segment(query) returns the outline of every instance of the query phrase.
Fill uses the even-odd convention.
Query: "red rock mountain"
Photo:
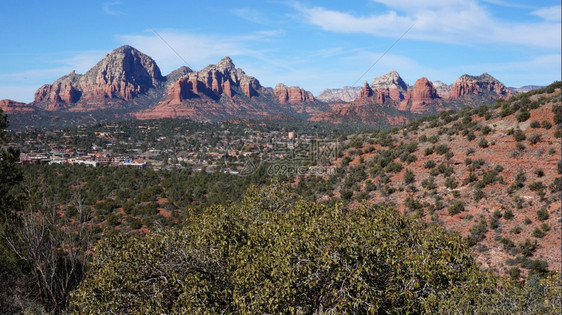
[[[412,89],[408,91],[404,101],[400,102],[399,110],[419,114],[438,111],[445,108],[441,106],[439,100],[440,98],[436,90],[431,81],[424,77],[416,81]]]
[[[487,73],[484,73],[479,76],[472,76],[465,74],[455,81],[450,90],[448,97],[450,99],[457,99],[471,94],[478,95],[490,95],[493,99],[502,98],[510,98],[513,94],[507,87]]]
[[[75,111],[131,106],[129,102],[151,90],[162,86],[165,80],[153,59],[130,46],[126,45],[114,50],[106,56],[84,75],[76,74],[74,71],[68,75],[62,77],[51,84],[44,85],[35,92],[33,104],[50,111],[54,111],[72,107]]]
[[[450,88],[442,82],[438,83],[439,91],[430,80],[424,77],[417,80],[412,88],[409,88],[396,71],[392,71],[374,79],[370,85],[365,82],[363,89],[360,91],[356,100],[347,104],[333,104],[329,112],[316,115],[311,120],[340,123],[349,122],[361,122],[371,124],[386,122],[390,124],[401,124],[411,118],[424,114],[434,113],[450,109],[458,109],[468,106],[473,107],[485,104],[499,98],[508,98],[512,96],[512,92],[496,79],[486,73],[479,76],[462,75]],[[397,117],[397,119],[387,119],[383,113],[387,115]]]
[[[7,99],[1,100],[0,101],[0,108],[4,114],[21,114],[32,113],[34,112],[38,109],[34,107],[21,102],[17,102],[12,100]]]
[[[176,82],[168,89],[166,98],[154,107],[135,113],[136,117],[141,119],[171,117],[182,117],[194,119],[207,119],[211,120],[235,118],[254,118],[258,117],[292,115],[305,116],[321,111],[322,105],[317,102],[312,94],[298,87],[288,87],[279,83],[273,91],[263,87],[257,79],[248,75],[241,69],[236,68],[230,57],[226,57],[215,65],[210,65],[197,72],[190,72],[178,78]]]
[[[153,59],[132,47],[126,45],[112,51],[84,75],[73,72],[57,80],[52,84],[47,84],[38,89],[35,93],[33,105],[51,112],[90,112],[109,110],[119,110],[120,114],[141,118],[184,117],[195,119],[224,119],[236,117],[253,118],[272,115],[307,115],[318,112],[317,107],[322,108],[311,93],[297,87],[288,87],[280,83],[273,92],[262,86],[256,78],[245,74],[243,70],[236,67],[228,56],[215,65],[210,65],[199,71],[195,71],[183,66],[164,77]]]
[[[419,79],[411,88],[395,70],[375,78],[369,85],[366,81],[363,88],[351,87],[340,89],[326,90],[322,99],[332,101],[327,103],[318,100],[309,92],[299,87],[277,84],[274,89],[263,87],[258,80],[236,67],[231,59],[227,57],[196,72],[183,66],[164,77],[153,59],[132,47],[126,45],[112,51],[85,74],[70,73],[49,84],[44,85],[35,92],[34,101],[28,106],[7,101],[2,104],[4,111],[22,116],[20,120],[26,126],[34,124],[37,117],[44,122],[66,122],[75,123],[82,120],[136,118],[140,119],[174,117],[190,118],[196,120],[220,120],[237,118],[284,117],[302,118],[317,121],[377,124],[401,124],[416,116],[451,109],[458,109],[468,106],[472,107],[488,103],[497,98],[509,98],[512,92],[498,81],[486,73],[479,76],[462,75],[452,86],[439,82],[433,83],[426,78]],[[24,115],[38,110],[36,119]],[[347,103],[333,101],[343,99],[352,101]]]

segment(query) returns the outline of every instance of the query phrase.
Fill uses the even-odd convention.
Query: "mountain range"
[[[316,97],[311,93],[297,86],[289,87],[281,83],[272,88],[263,87],[258,80],[236,67],[230,58],[226,57],[217,63],[196,71],[184,66],[164,76],[153,58],[126,44],[110,52],[92,68],[84,74],[78,74],[73,71],[52,83],[41,86],[34,94],[34,101],[28,104],[7,100],[0,101],[0,108],[11,116],[12,126],[32,126],[48,121],[60,124],[79,123],[86,119],[146,119],[172,117],[199,120],[222,120],[236,118],[290,117],[336,123],[403,124],[420,115],[441,111],[485,104],[499,98],[509,98],[515,93],[486,73],[479,76],[462,75],[451,87],[439,81],[431,82],[425,77],[408,86],[395,70],[374,79],[371,84],[365,83],[364,88],[346,87],[340,89],[326,90]]]

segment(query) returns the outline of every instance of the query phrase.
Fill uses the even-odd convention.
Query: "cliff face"
[[[36,112],[37,109],[34,107],[21,102],[17,102],[12,100],[6,99],[2,100],[0,100],[0,108],[4,114],[23,114]]]
[[[314,96],[309,92],[297,86],[293,86],[289,87],[279,82],[275,87],[273,91],[274,95],[278,97],[279,104],[301,104],[309,102],[314,102],[315,100]]]
[[[485,104],[499,98],[509,98],[513,93],[498,81],[486,73],[479,76],[462,75],[451,87],[439,81],[432,83],[426,78],[420,78],[411,88],[395,70],[375,78],[371,83],[365,82],[363,87],[345,87],[341,89],[326,90],[316,98],[309,92],[297,86],[287,86],[281,83],[270,89],[263,87],[258,80],[236,67],[230,58],[226,57],[216,64],[210,65],[197,72],[182,66],[166,76],[162,75],[154,60],[131,46],[123,46],[112,51],[84,75],[73,72],[49,84],[44,85],[35,92],[34,101],[29,108],[7,103],[3,105],[6,110],[22,112],[36,110],[51,112],[55,116],[67,113],[94,112],[102,117],[109,115],[114,119],[125,117],[147,118],[180,117],[202,120],[216,120],[236,118],[283,117],[289,116],[330,122],[371,123],[386,121],[391,124],[403,123],[416,115]],[[317,100],[332,102],[327,104]]]
[[[414,113],[419,114],[433,110],[439,98],[437,91],[430,80],[424,77],[417,80],[405,99],[400,105],[399,110],[406,111]]]
[[[311,93],[296,86],[288,87],[283,84],[279,84],[272,90],[265,89],[256,78],[248,75],[241,69],[236,67],[230,58],[226,57],[216,64],[207,66],[200,71],[188,73],[178,78],[165,94],[166,98],[154,107],[135,113],[136,118],[184,117],[195,119],[225,119],[238,117],[247,118],[281,115],[302,115],[307,116],[318,111],[320,107]]]
[[[351,102],[357,99],[361,90],[361,87],[355,87],[345,86],[345,87],[333,89],[326,89],[318,95],[315,98],[321,101],[330,103],[345,102]]]
[[[396,72],[392,71],[375,79],[369,86],[366,82],[355,101],[347,104],[333,104],[329,112],[316,115],[312,119],[316,121],[337,122],[362,122],[379,123],[383,122],[394,123],[407,121],[409,117],[415,117],[415,115],[428,114],[451,109],[458,109],[469,106],[473,107],[489,103],[499,98],[509,98],[513,93],[500,82],[488,74],[477,76],[462,75],[451,87],[441,82],[437,81],[436,85],[424,77],[417,80],[411,89]],[[398,117],[394,121],[392,117]]]
[[[382,76],[376,77],[372,82],[370,86],[378,92],[382,93],[383,97],[398,102],[402,101],[408,91],[408,86],[396,71],[392,71]]]
[[[508,98],[512,96],[512,91],[507,88],[507,87],[487,73],[485,73],[479,76],[462,75],[452,86],[448,95],[448,99],[458,99],[471,94],[477,95],[482,94],[490,94],[492,98]]]
[[[130,101],[139,95],[161,86],[165,80],[154,60],[132,47],[128,46],[122,46],[108,54],[84,75],[77,74],[73,72],[66,76],[62,77],[53,83],[44,85],[35,92],[34,99],[34,104],[49,111],[54,111],[67,108],[79,103],[97,104],[101,109],[110,103]]]

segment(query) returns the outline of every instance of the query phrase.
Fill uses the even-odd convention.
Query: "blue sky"
[[[124,44],[132,45],[155,59],[164,75],[185,64],[196,71],[229,55],[247,74],[257,77],[264,86],[273,86],[280,82],[289,85],[298,85],[317,94],[325,89],[359,84],[395,69],[410,86],[422,76],[450,84],[463,73],[478,75],[486,71],[508,86],[545,85],[561,79],[561,9],[559,1],[454,0],[431,0],[266,1],[75,1],[48,1],[3,1],[0,8],[0,99],[6,98],[28,102],[32,101],[34,91],[43,84],[50,83],[73,70],[83,74],[110,51]],[[363,76],[381,55],[412,25],[404,37]],[[160,36],[182,57],[178,57]]]

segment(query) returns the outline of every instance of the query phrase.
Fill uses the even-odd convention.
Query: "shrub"
[[[523,122],[529,119],[530,115],[531,114],[527,111],[522,111],[516,115],[516,120],[517,118],[518,122]]]
[[[521,230],[522,229],[518,226],[513,227],[510,231],[513,234],[520,234]]]
[[[542,238],[547,234],[544,231],[536,227],[533,231],[532,234],[534,237],[538,238]]]
[[[536,240],[532,241],[530,239],[526,239],[524,243],[520,243],[519,246],[521,253],[524,257],[527,257],[532,256],[532,255],[536,249],[537,249],[538,245]]]
[[[454,215],[459,213],[465,210],[464,207],[464,203],[460,201],[456,201],[449,207],[448,212],[450,215]]]
[[[530,144],[535,144],[541,141],[541,138],[539,134],[534,134],[530,135],[528,139]]]
[[[488,142],[485,138],[481,138],[478,144],[479,146],[479,147],[483,148],[487,148],[489,146]]]
[[[413,172],[411,170],[407,169],[406,170],[404,174],[404,182],[407,186],[408,185],[415,182],[415,176]]]
[[[445,186],[451,189],[455,189],[458,185],[455,179],[451,177],[448,177],[445,181]]]
[[[552,125],[549,121],[545,120],[544,119],[541,123],[541,127],[546,129],[550,129],[552,126]]]
[[[516,129],[513,133],[514,139],[519,142],[523,141],[527,138],[526,137],[524,133],[524,132],[519,129]]]
[[[242,203],[228,207],[214,206],[204,211],[181,229],[148,233],[145,237],[127,238],[117,235],[105,238],[97,244],[89,274],[72,296],[71,310],[77,313],[270,313],[315,313],[330,310],[336,313],[384,313],[391,309],[403,313],[441,313],[449,307],[451,295],[460,290],[487,288],[487,292],[495,292],[494,279],[479,271],[470,251],[458,234],[450,234],[438,227],[425,228],[423,223],[404,217],[388,206],[372,207],[363,206],[348,212],[342,207],[298,201],[284,210],[266,206],[267,199],[254,199],[251,195]],[[470,301],[470,305],[487,305],[488,301]],[[477,294],[471,292],[471,298],[478,298]]]
[[[445,144],[440,144],[436,146],[435,147],[435,152],[440,155],[443,155],[450,151],[450,147]]]
[[[436,164],[433,160],[429,160],[424,163],[424,168],[429,169],[433,168],[437,165]]]
[[[542,209],[537,210],[536,215],[537,213],[537,219],[540,221],[544,221],[548,219],[549,218],[549,214],[546,208],[542,208]]]
[[[541,124],[537,121],[533,121],[530,123],[530,127],[536,129],[536,128],[540,128],[541,126]]]
[[[531,184],[528,186],[530,190],[535,191],[543,190],[545,187],[542,182],[539,181],[531,183]]]

